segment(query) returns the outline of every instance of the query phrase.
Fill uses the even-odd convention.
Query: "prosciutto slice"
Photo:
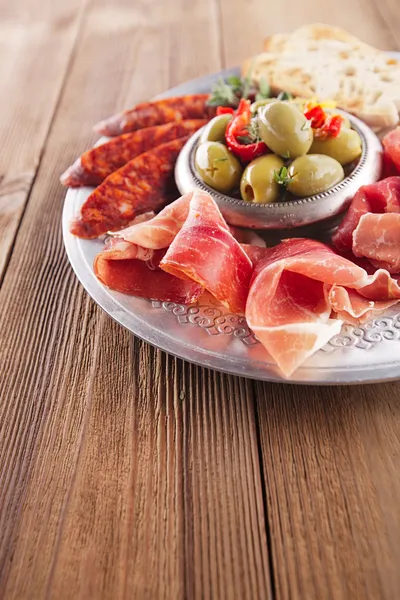
[[[332,239],[335,246],[338,250],[353,250],[353,233],[359,224],[361,217],[369,213],[377,214],[390,213],[400,213],[400,177],[394,176],[385,179],[377,183],[361,187],[354,196],[350,207],[346,215]]]
[[[190,203],[194,192],[190,192],[167,206],[156,215],[153,213],[146,213],[154,216],[150,219],[139,220],[140,217],[136,218],[132,225],[116,233],[118,237],[131,244],[136,245],[155,250],[168,248],[180,230],[188,215]]]
[[[384,214],[365,213],[361,218],[357,226],[353,233],[353,251],[355,256],[368,258],[375,267],[382,268],[394,273],[400,272],[400,213]]]
[[[400,174],[400,127],[397,127],[392,131],[385,135],[382,142],[384,149],[384,154],[385,162],[390,164],[396,169],[398,174]]]
[[[121,231],[114,237],[109,239],[104,250],[96,256],[94,263],[94,271],[99,280],[111,289],[133,295],[165,301],[187,304],[195,302],[205,289],[194,281],[180,279],[160,269],[159,265],[169,245],[182,225],[187,215],[192,194],[188,194],[165,208],[156,217],[151,213],[141,214],[131,226]]]
[[[400,271],[400,176],[393,176],[385,179],[375,184],[361,187],[355,195],[348,212],[332,239],[336,248],[341,251],[352,251],[356,257],[366,257],[377,268],[383,268],[395,273]]]
[[[336,253],[326,245],[313,240],[303,239],[290,239],[271,249],[257,250],[257,255],[253,252],[253,261],[257,259],[246,305],[246,318],[249,325],[285,375],[289,376],[310,356],[340,331],[342,319],[359,322],[370,317],[373,312],[383,310],[400,299],[400,286],[387,272],[380,270],[371,276],[362,268]]]
[[[234,313],[244,314],[246,301],[253,269],[252,262],[247,254],[232,234],[216,204],[209,194],[197,191],[193,195],[190,204],[188,216],[162,260],[160,264],[161,268],[167,272],[178,277],[195,281],[204,287],[227,308]]]

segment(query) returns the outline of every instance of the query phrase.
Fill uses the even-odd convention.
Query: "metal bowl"
[[[183,194],[198,188],[202,189],[210,193],[215,200],[228,223],[237,226],[260,229],[291,229],[306,226],[329,219],[330,223],[333,217],[344,211],[349,205],[355,193],[361,186],[376,182],[380,178],[382,167],[382,147],[378,138],[372,130],[359,119],[344,111],[337,111],[349,119],[351,126],[360,136],[362,143],[362,154],[353,171],[338,184],[325,192],[305,198],[268,204],[261,204],[251,203],[225,195],[214,190],[205,184],[199,177],[195,169],[194,156],[202,130],[197,131],[188,141],[183,148],[178,158],[175,170],[175,178],[178,189]]]

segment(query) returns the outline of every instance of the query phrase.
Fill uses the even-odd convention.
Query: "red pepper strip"
[[[338,136],[340,132],[343,120],[343,118],[339,115],[335,115],[327,118],[321,128],[320,128],[314,132],[315,137],[321,139],[325,139],[329,137],[333,137],[334,138]]]
[[[228,148],[238,157],[245,162],[248,162],[261,155],[266,153],[268,149],[265,143],[263,141],[247,144],[243,144],[236,138],[248,135],[247,127],[251,121],[250,101],[245,99],[241,99],[235,115],[226,128],[225,137]]]
[[[318,129],[323,126],[326,119],[326,114],[320,105],[317,105],[305,113],[306,118],[311,121],[311,125],[313,129]]]
[[[216,110],[216,115],[219,116],[225,114],[232,114],[236,111],[233,108],[229,107],[222,106],[218,106]]]

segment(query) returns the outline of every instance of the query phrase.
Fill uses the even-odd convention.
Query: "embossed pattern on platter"
[[[173,314],[181,325],[192,325],[200,327],[210,336],[221,335],[231,335],[238,339],[247,346],[253,346],[259,343],[255,335],[248,326],[245,317],[225,312],[222,306],[201,305],[197,304],[187,306],[171,302],[150,301],[154,309],[160,309]],[[400,313],[389,316],[382,316],[361,326],[343,325],[341,332],[330,340],[321,350],[328,353],[348,347],[352,347],[369,350],[383,341],[400,341]]]
[[[341,332],[330,340],[328,344],[321,349],[326,352],[331,352],[338,349],[352,346],[360,349],[369,350],[378,344],[384,341],[400,341],[400,314],[396,315],[376,318],[376,319],[361,326],[343,325]]]
[[[169,302],[152,301],[153,308],[160,308],[173,314],[177,319],[180,324],[196,325],[200,327],[209,335],[232,335],[241,340],[246,346],[251,346],[259,343],[254,334],[248,326],[245,317],[230,313],[225,313],[223,308],[206,305],[202,305],[196,304],[187,306]]]

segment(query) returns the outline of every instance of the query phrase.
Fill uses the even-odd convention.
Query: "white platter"
[[[355,384],[400,379],[400,307],[392,309],[380,317],[362,327],[343,326],[342,331],[303,365],[290,379],[283,378],[265,350],[250,331],[243,317],[230,314],[215,302],[187,307],[168,303],[157,302],[129,296],[111,291],[100,283],[93,274],[92,266],[94,257],[103,247],[102,240],[82,240],[70,234],[69,225],[92,188],[68,189],[63,212],[63,233],[66,250],[71,264],[79,280],[91,296],[110,316],[137,336],[167,352],[194,363],[228,373],[262,380],[304,384]],[[161,96],[168,96],[206,92],[217,79],[238,72],[236,68],[192,81],[172,89]]]

